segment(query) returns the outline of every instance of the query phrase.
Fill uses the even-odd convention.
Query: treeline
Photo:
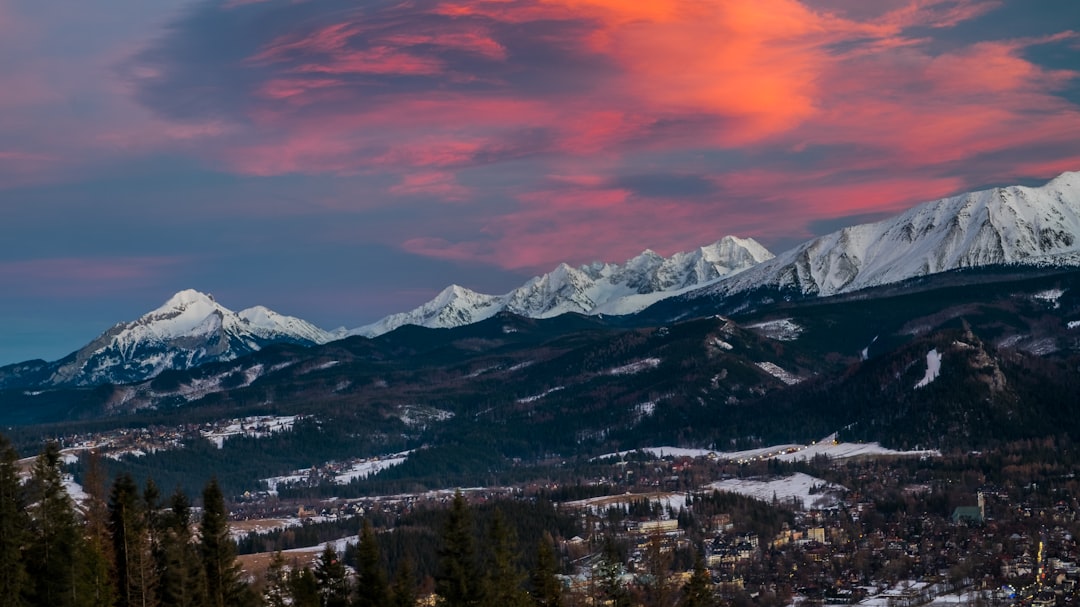
[[[214,480],[202,491],[203,509],[199,522],[195,523],[187,496],[178,490],[164,504],[159,490],[151,481],[141,491],[129,474],[117,477],[106,496],[101,468],[92,462],[84,480],[86,497],[77,509],[66,484],[59,447],[51,442],[33,462],[27,483],[20,483],[18,456],[5,437],[0,436],[0,607],[213,607],[258,605],[258,598],[241,576],[229,530],[223,494]]]

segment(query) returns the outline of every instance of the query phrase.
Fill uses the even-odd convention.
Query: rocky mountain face
[[[973,192],[922,204],[894,217],[877,222],[849,227],[809,241],[736,276],[696,292],[688,296],[727,296],[765,286],[812,296],[829,296],[957,269],[1001,265],[1078,265],[1080,261],[1080,171],[1063,174],[1039,188],[1016,186]]]
[[[563,263],[549,273],[533,278],[520,287],[503,295],[484,295],[456,285],[445,288],[435,299],[411,311],[392,315],[372,324],[350,331],[349,335],[377,336],[408,324],[434,328],[449,328],[477,322],[504,311],[531,318],[548,318],[570,312],[586,314],[631,314],[661,300],[740,272],[772,257],[770,252],[754,240],[728,236],[713,244],[666,258],[648,249],[623,264],[595,263],[575,268]]]
[[[213,297],[193,290],[186,290],[177,293],[161,306],[133,321],[119,323],[79,350],[56,362],[35,364],[23,363],[0,369],[0,383],[16,385],[32,377],[41,386],[70,386],[133,382],[148,379],[167,369],[188,369],[210,362],[228,360],[256,351],[272,343],[322,344],[336,337],[302,320],[282,315],[260,306],[234,312],[216,302]]]

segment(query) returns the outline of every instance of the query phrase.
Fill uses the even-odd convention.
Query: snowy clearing
[[[337,474],[334,478],[334,482],[338,484],[347,484],[353,480],[358,479],[363,479],[376,474],[381,471],[400,464],[406,460],[411,451],[407,451],[401,453],[363,461],[357,463],[344,472]]]
[[[940,456],[940,452],[935,450],[898,451],[882,447],[878,442],[864,443],[847,443],[837,442],[834,434],[810,445],[787,444],[777,445],[756,449],[732,452],[703,449],[683,448],[665,446],[645,448],[602,455],[594,459],[625,456],[632,453],[647,453],[657,458],[674,457],[714,457],[718,459],[743,462],[777,459],[784,461],[810,460],[819,454],[837,460],[858,457],[887,457],[894,456],[917,457],[929,457]]]
[[[774,497],[781,503],[797,502],[803,508],[826,508],[836,505],[838,499],[835,493],[846,491],[843,487],[803,473],[797,473],[788,477],[770,480],[728,479],[708,484],[708,488],[726,492],[736,493],[768,502],[772,501]]]
[[[648,358],[643,360],[634,362],[608,370],[606,374],[613,375],[629,375],[656,368],[661,364],[662,360],[658,358]]]
[[[772,362],[755,362],[755,365],[767,373],[778,379],[787,385],[794,385],[800,383],[802,379],[790,373]]]
[[[227,438],[240,435],[257,438],[263,438],[277,432],[291,430],[296,421],[301,416],[288,416],[266,417],[254,416],[245,418],[229,420],[209,430],[200,431],[201,435],[215,444],[219,449],[223,447],[224,442]]]
[[[1039,292],[1032,295],[1034,299],[1045,302],[1051,305],[1054,310],[1060,307],[1059,299],[1064,294],[1064,290],[1058,289],[1051,289],[1045,291]]]
[[[1068,329],[1074,329],[1080,327],[1080,320],[1076,320],[1078,321],[1069,321],[1067,324]]]
[[[913,386],[917,389],[928,385],[938,377],[940,373],[941,361],[941,356],[935,348],[926,354],[927,369],[923,378]]]
[[[755,329],[762,333],[765,337],[780,341],[794,341],[803,333],[804,329],[789,318],[758,323],[746,326],[750,329]]]
[[[647,499],[651,502],[659,502],[665,512],[670,508],[675,511],[686,506],[686,492],[657,492],[655,493],[642,493],[636,494],[628,493],[617,495],[598,497],[566,502],[562,505],[574,508],[586,508],[597,511],[613,506]]]
[[[539,400],[552,393],[558,391],[565,389],[565,386],[557,386],[543,392],[539,394],[521,398],[517,399],[516,403],[523,404]]]

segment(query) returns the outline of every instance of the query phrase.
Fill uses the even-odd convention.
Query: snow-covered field
[[[614,505],[625,504],[646,499],[652,502],[659,502],[665,512],[669,509],[677,511],[686,505],[686,492],[656,492],[654,493],[641,493],[635,494],[627,493],[618,495],[604,496],[573,501],[564,503],[564,505],[573,508],[588,508],[595,511],[600,511]]]
[[[411,451],[404,452],[376,459],[367,460],[355,463],[347,470],[334,476],[334,482],[338,484],[347,484],[353,480],[358,479],[363,479],[376,474],[381,471],[400,464],[406,460]]]
[[[332,477],[332,482],[336,484],[347,484],[356,479],[363,479],[404,462],[412,451],[407,451],[399,453],[374,457],[352,462],[346,467],[339,467],[335,464],[326,464],[318,468],[315,474],[320,478]],[[296,470],[292,474],[263,479],[271,493],[276,492],[279,485],[303,482],[312,477],[312,470]]]
[[[788,503],[796,500],[805,508],[818,508],[831,507],[839,501],[834,492],[847,491],[842,487],[803,473],[797,473],[792,476],[770,480],[728,479],[708,484],[708,488],[726,492],[736,493],[764,501],[771,501],[775,497],[780,503]]]
[[[750,329],[756,329],[769,338],[780,341],[795,341],[804,331],[803,327],[797,324],[789,318],[762,322],[746,326]]]
[[[927,386],[939,376],[940,372],[942,357],[935,348],[929,351],[926,356],[927,368],[923,378],[913,386],[917,389]]]
[[[859,457],[920,456],[940,456],[940,452],[935,450],[899,451],[886,448],[875,442],[867,443],[838,443],[834,434],[810,445],[784,444],[749,450],[730,452],[702,449],[671,447],[653,447],[607,454],[594,458],[622,457],[635,452],[647,453],[657,458],[675,457],[714,457],[718,459],[742,462],[773,459],[788,461],[809,460],[820,454],[836,460]]]
[[[202,436],[215,443],[221,449],[225,440],[230,437],[240,435],[258,438],[266,437],[273,433],[290,430],[299,416],[261,417],[256,416],[239,419],[230,420],[214,429],[201,431]]]

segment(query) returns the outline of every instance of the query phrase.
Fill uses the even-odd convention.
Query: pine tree
[[[254,598],[249,588],[241,581],[239,566],[236,562],[235,547],[230,535],[223,495],[216,479],[212,479],[203,492],[203,515],[200,525],[201,552],[206,584],[207,604],[211,607],[233,607],[252,604]]]
[[[664,549],[662,536],[658,533],[654,533],[650,538],[645,550],[646,581],[643,585],[644,597],[643,603],[647,607],[670,607],[674,604],[676,597],[676,592],[672,585],[670,571],[672,559],[670,553]]]
[[[191,511],[187,497],[178,486],[170,500],[170,510],[161,517],[160,545],[157,560],[160,575],[159,594],[162,607],[203,607],[205,600],[205,577],[198,546],[192,542]]]
[[[695,561],[693,575],[683,588],[683,597],[680,607],[715,607],[717,603],[712,591],[712,581],[703,558],[699,552]]]
[[[621,579],[623,568],[622,560],[619,555],[618,547],[609,536],[605,541],[601,557],[593,572],[602,599],[609,602],[613,607],[629,607],[632,603],[630,593]]]
[[[562,584],[558,578],[558,563],[552,546],[553,541],[550,535],[546,531],[538,546],[536,567],[531,576],[533,602],[538,607],[562,607]]]
[[[501,511],[497,509],[494,514],[488,535],[489,553],[486,563],[486,574],[484,581],[482,604],[488,607],[527,607],[530,603],[529,596],[522,588],[522,584],[526,577],[517,564],[519,557],[514,532],[507,525]]]
[[[288,574],[284,557],[280,550],[275,552],[264,575],[264,588],[262,596],[264,607],[286,607],[291,603],[288,582]]]
[[[94,450],[86,455],[86,472],[83,479],[83,487],[87,496],[84,502],[86,540],[84,554],[80,564],[82,572],[79,576],[85,589],[86,604],[95,607],[112,607],[116,594],[112,572],[114,561],[111,538],[108,521],[109,516],[106,501],[105,479],[99,454]]]
[[[313,572],[317,583],[321,607],[349,607],[349,589],[346,569],[332,543],[327,543],[323,551],[317,561]]]
[[[135,482],[128,473],[116,478],[110,495],[109,510],[109,527],[113,540],[117,589],[116,607],[153,607],[157,605],[157,588],[155,570],[149,539],[149,534],[144,505]]]
[[[412,567],[408,559],[403,559],[400,564],[393,581],[391,607],[415,607],[416,603],[416,584],[413,573]]]
[[[460,491],[456,491],[447,522],[442,534],[442,544],[438,551],[438,570],[435,580],[437,593],[445,607],[473,607],[480,604],[481,592],[480,578],[476,558],[471,517],[466,503]]]
[[[28,488],[28,498],[31,523],[29,529],[30,536],[25,555],[26,570],[30,578],[30,604],[45,607],[74,607],[79,605],[78,567],[82,538],[73,504],[65,489],[61,467],[60,449],[56,443],[48,443],[34,463]]]
[[[358,549],[357,594],[357,599],[355,603],[356,607],[385,607],[389,601],[389,591],[385,573],[381,566],[377,542],[369,520],[365,518],[363,522]]]
[[[318,583],[311,569],[306,567],[293,571],[289,578],[289,588],[293,607],[320,607],[320,600]]]
[[[18,457],[17,453],[4,436],[0,435],[0,607],[20,607],[24,606],[23,594],[29,584],[21,554],[21,550],[26,537],[26,531],[29,522],[24,511],[24,501],[16,467]]]

